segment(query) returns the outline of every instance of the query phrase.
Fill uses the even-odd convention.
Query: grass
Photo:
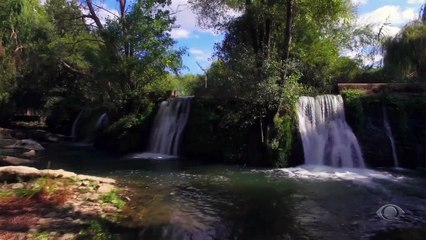
[[[111,235],[103,224],[98,221],[94,220],[89,221],[89,226],[86,230],[82,231],[76,239],[81,240],[91,239],[96,240],[108,240],[113,239]]]
[[[125,203],[117,194],[116,192],[112,191],[112,192],[102,195],[99,198],[101,202],[106,203],[110,203],[114,204],[117,208],[121,209],[124,207]]]
[[[20,199],[24,198],[29,199],[36,199],[43,202],[50,203],[56,205],[60,205],[64,203],[67,199],[70,194],[69,186],[70,182],[68,179],[60,179],[41,178],[37,178],[20,188],[9,190],[0,191],[0,201],[6,202],[15,199]]]
[[[45,232],[40,232],[42,233],[37,233],[34,237],[33,239],[36,240],[48,240],[49,238],[49,233]]]

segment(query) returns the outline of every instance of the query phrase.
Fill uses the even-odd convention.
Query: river
[[[282,169],[261,169],[241,167],[232,165],[211,165],[201,162],[190,162],[182,160],[141,160],[115,156],[86,147],[76,146],[68,144],[49,144],[44,152],[40,152],[34,165],[38,167],[62,168],[80,173],[116,178],[125,189],[125,193],[129,200],[125,211],[133,217],[133,221],[125,222],[132,230],[122,235],[128,239],[191,239],[196,240],[207,239],[337,239],[425,239],[426,213],[426,184],[423,170],[385,169],[372,170],[364,169],[348,169],[312,166]],[[391,221],[387,221],[379,217],[376,213],[384,204],[395,204],[406,213]],[[11,150],[1,149],[2,153],[14,154]]]

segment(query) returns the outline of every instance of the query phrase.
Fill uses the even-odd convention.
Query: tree
[[[227,114],[230,119],[239,119],[246,124],[260,127],[259,141],[265,145],[271,139],[274,124],[282,121],[274,121],[274,115],[285,118],[286,126],[295,120],[293,109],[299,95],[311,90],[308,86],[314,86],[323,91],[329,91],[340,75],[336,70],[342,66],[344,61],[339,55],[339,51],[348,41],[353,18],[353,6],[349,0],[322,0],[316,1],[302,0],[191,0],[192,8],[198,12],[199,22],[204,26],[212,27],[225,33],[223,43],[216,45],[216,54],[218,61],[213,64],[208,72],[209,80],[209,88],[203,91],[206,95],[220,96],[238,100],[240,106],[237,111],[233,110]],[[282,137],[294,134],[293,128],[281,128],[275,124],[277,131],[285,129],[286,133],[275,134]],[[279,146],[291,146],[291,144],[281,142]],[[288,157],[288,147],[286,152],[283,156]],[[229,15],[233,10],[237,15]],[[299,81],[305,85],[300,85]]]
[[[393,38],[388,39],[384,44],[384,70],[398,78],[393,80],[412,79],[424,81],[426,80],[426,24],[425,13],[426,4],[425,4],[418,20],[416,20],[408,24]]]

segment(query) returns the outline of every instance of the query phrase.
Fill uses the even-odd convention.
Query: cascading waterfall
[[[399,167],[399,164],[397,156],[396,151],[394,140],[392,132],[388,119],[386,108],[383,105],[382,109],[383,113],[383,119],[384,127],[386,131],[386,134],[389,139],[391,146],[393,159],[394,163],[394,167]]]
[[[353,167],[364,168],[365,166],[361,150],[356,137],[347,123],[345,117],[343,100],[340,95],[322,95],[314,98],[303,96],[299,98],[299,103],[297,112],[298,116],[299,128],[303,144],[305,164],[314,165],[328,165],[338,167]]]
[[[109,115],[105,112],[106,113],[101,114],[97,121],[96,120],[95,129],[97,129],[107,126],[109,121],[108,116]]]
[[[167,101],[163,101],[154,120],[154,124],[151,133],[148,151],[153,153],[157,153],[177,156],[179,153],[179,149],[182,139],[184,130],[188,121],[191,108],[191,102],[193,97],[176,97]]]
[[[78,124],[83,112],[83,110],[81,110],[74,121],[72,125],[71,133],[70,135],[74,140],[77,136],[77,128]]]

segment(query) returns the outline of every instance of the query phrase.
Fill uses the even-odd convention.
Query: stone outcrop
[[[5,147],[8,148],[24,149],[31,150],[40,151],[44,150],[44,147],[39,143],[31,139],[25,139],[21,140],[18,140],[13,144]]]
[[[78,174],[62,170],[40,170],[35,168],[22,166],[0,167],[0,181],[5,183],[0,185],[0,220],[0,239],[93,239],[97,233],[89,231],[91,224],[104,222],[114,223],[110,222],[121,217],[124,202],[115,195],[118,190],[113,179]]]
[[[15,165],[29,164],[33,162],[33,161],[26,159],[10,156],[3,156],[5,157],[1,157],[1,161],[2,161],[8,164]]]
[[[36,168],[23,166],[7,166],[3,167],[0,167],[0,181],[9,179],[17,176],[22,177],[35,178],[39,177],[62,178],[70,178],[80,180],[87,180],[94,181],[100,183],[110,184],[114,184],[117,182],[113,179],[109,178],[95,177],[97,176],[80,175],[73,172],[66,171],[61,169],[57,170],[52,170],[48,169],[44,170],[40,170]]]

